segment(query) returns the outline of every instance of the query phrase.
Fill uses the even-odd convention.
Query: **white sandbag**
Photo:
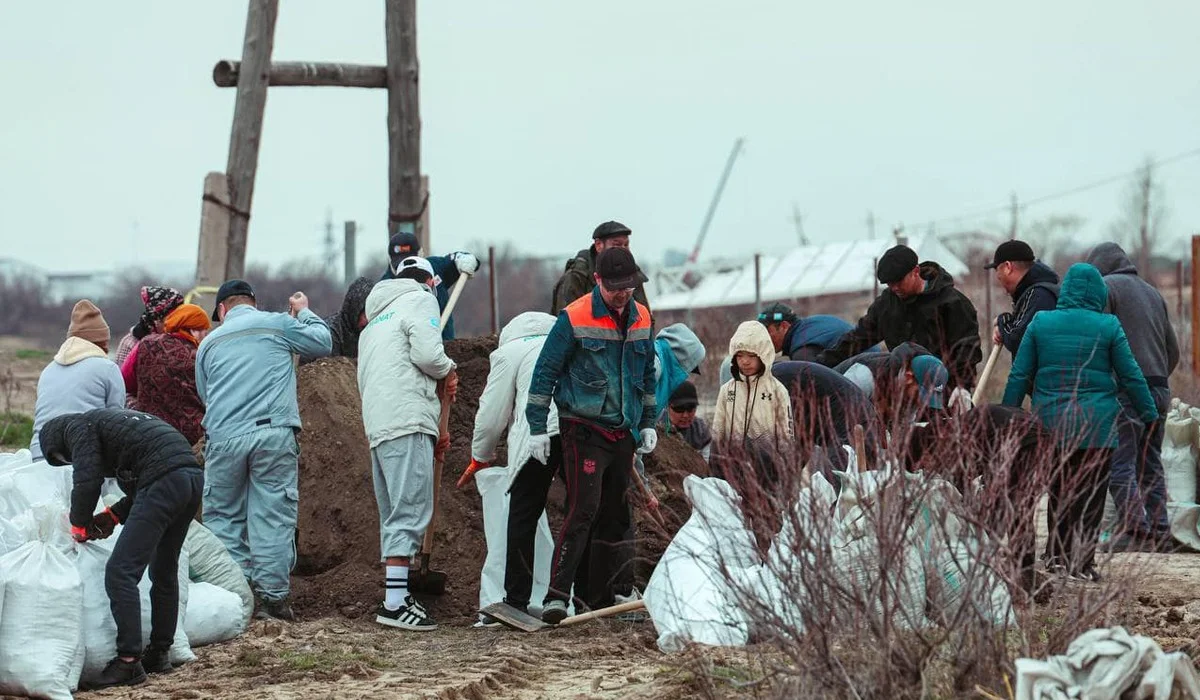
[[[1167,508],[1171,534],[1175,541],[1179,542],[1196,551],[1200,551],[1200,505],[1193,503],[1176,503],[1172,502],[1167,504]]]
[[[1192,414],[1195,409],[1191,409],[1184,404],[1173,401],[1173,408],[1168,414],[1165,422],[1162,452],[1162,461],[1169,501],[1187,503],[1196,503],[1197,489],[1196,429],[1197,423]]]
[[[29,449],[22,449],[12,453],[0,453],[0,475],[19,467],[32,463],[32,455]]]
[[[50,506],[60,510],[68,510],[72,484],[72,470],[71,466],[53,467],[42,461],[11,468],[0,474],[0,493],[12,492],[18,495],[21,503],[31,506]],[[4,510],[0,510],[0,516],[11,518],[19,514],[12,501],[7,500],[0,502]]]
[[[893,554],[890,561],[884,561],[877,542],[873,536],[866,536],[833,551],[833,566],[839,585],[855,603],[842,612],[850,619],[861,614],[858,605],[870,605],[871,614],[878,616],[888,615],[893,626],[899,629],[921,629],[928,625],[925,613],[926,592],[924,567],[919,549],[915,546],[907,546],[899,556]],[[881,593],[887,589],[887,599],[893,602],[890,610],[884,610]]]
[[[105,587],[105,570],[110,556],[124,526],[118,526],[113,535],[107,539],[76,544],[76,566],[83,585],[82,609],[83,623],[83,639],[85,654],[82,678],[86,682],[95,678],[116,654],[116,624],[111,612],[110,602]],[[187,577],[188,565],[186,552],[181,552],[178,571],[179,581],[179,606],[176,631],[169,655],[170,661],[178,666],[196,659],[189,645],[185,629],[189,582]],[[150,580],[147,572],[139,583],[142,635],[141,649],[148,645],[151,628]]]
[[[78,683],[80,669],[82,586],[74,565],[63,551],[42,541],[32,541],[0,558],[0,587],[3,591],[3,614],[0,618],[0,693],[69,700]]]
[[[240,599],[241,613],[241,623],[243,630],[248,624],[254,611],[254,596],[245,575],[238,564],[232,558],[225,547],[208,528],[194,521],[190,527],[183,549],[188,553],[189,569],[189,577],[192,582],[212,584],[236,595]]]
[[[742,646],[749,640],[749,622],[730,583],[729,573],[743,581],[747,571],[755,571],[760,566],[753,535],[745,526],[737,506],[737,497],[731,486],[723,480],[712,478],[702,479],[693,475],[684,480],[684,490],[692,504],[692,514],[669,545],[655,568],[644,594],[646,605],[659,636],[657,642],[661,650],[669,652],[680,651],[689,643],[729,646]]]
[[[511,467],[494,466],[478,471],[475,475],[476,486],[481,496],[487,552],[480,579],[479,605],[481,609],[489,605],[503,601],[505,594],[504,584],[507,550],[507,531],[510,497],[507,491],[514,476]],[[532,590],[530,600],[531,609],[540,608],[549,587],[550,571],[554,548],[554,539],[550,530],[546,514],[543,512],[538,522],[535,538]]]
[[[189,588],[185,620],[185,630],[189,645],[194,648],[235,638],[246,630],[246,622],[243,618],[242,601],[236,594],[207,582],[191,583],[184,582],[180,584]]]
[[[943,547],[933,555],[934,571],[927,579],[927,596],[930,606],[930,616],[937,621],[951,622],[955,620],[964,604],[970,605],[974,611],[995,625],[1015,624],[1015,615],[1010,594],[1001,576],[980,561],[979,544],[973,541],[961,540],[948,547]]]

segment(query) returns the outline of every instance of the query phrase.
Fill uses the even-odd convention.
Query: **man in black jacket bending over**
[[[873,303],[854,329],[844,334],[837,345],[818,355],[817,362],[830,368],[882,341],[886,343],[889,351],[906,342],[915,343],[926,348],[944,363],[950,375],[947,391],[960,387],[970,390],[975,384],[976,366],[982,359],[977,312],[971,301],[955,287],[952,277],[935,262],[919,263],[915,252],[903,244],[888,250],[879,261],[876,272],[877,279],[887,287]]]
[[[120,409],[99,409],[80,414],[68,414],[51,420],[40,431],[40,443],[50,465],[74,465],[70,512],[71,534],[77,542],[108,538],[119,523],[125,524],[106,567],[105,584],[117,630],[116,655],[90,689],[142,683],[150,673],[171,671],[168,650],[175,635],[178,616],[178,560],[190,523],[202,502],[203,473],[185,436],[163,421],[146,413]],[[151,629],[148,647],[142,652],[141,612],[138,585],[148,566],[151,583]],[[116,478],[126,497],[94,516],[104,478]]]

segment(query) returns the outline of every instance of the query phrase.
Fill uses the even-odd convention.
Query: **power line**
[[[1021,209],[1107,186],[1127,179],[1141,171],[1141,167],[1067,189],[1027,200],[1020,203]],[[931,220],[924,226],[933,226],[965,220],[976,219],[991,215],[1011,212],[1012,204],[1010,203],[971,213]],[[1161,159],[1151,160],[1147,164],[1153,167],[1159,167],[1200,155],[1200,147]]]

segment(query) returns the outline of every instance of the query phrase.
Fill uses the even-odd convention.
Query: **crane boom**
[[[726,162],[717,186],[701,225],[697,240],[694,248],[688,259],[688,263],[695,263],[698,257],[722,196],[733,167],[744,146],[745,137],[739,137],[735,141]]]

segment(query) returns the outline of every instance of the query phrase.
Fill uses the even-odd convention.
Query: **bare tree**
[[[1073,239],[1086,221],[1083,217],[1073,214],[1053,214],[1030,222],[1025,227],[1023,237],[1034,249],[1041,259],[1051,265],[1056,256],[1061,253],[1067,242]]]
[[[1112,239],[1125,244],[1137,261],[1140,272],[1144,275],[1150,275],[1150,260],[1160,242],[1167,209],[1162,184],[1156,178],[1156,167],[1153,159],[1147,158],[1146,162],[1138,171],[1124,194],[1124,200],[1119,218],[1110,225],[1109,232]]]

